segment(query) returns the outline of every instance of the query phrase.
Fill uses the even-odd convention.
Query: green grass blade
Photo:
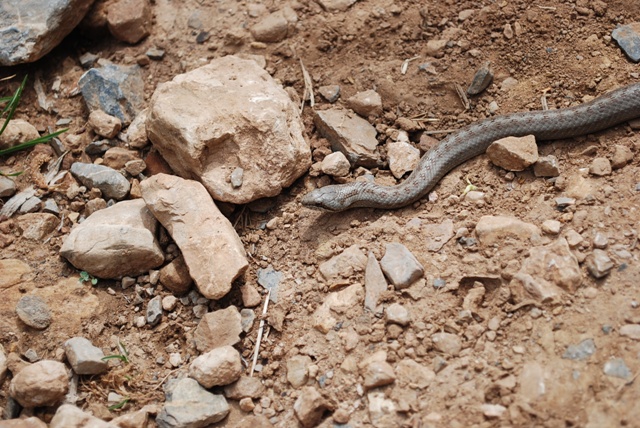
[[[69,128],[64,128],[64,129],[45,135],[33,140],[11,147],[6,149],[0,150],[0,156],[1,156],[32,147],[38,144],[44,143],[57,136],[69,130]]]
[[[14,97],[4,97],[0,98],[0,103],[4,103],[9,101]]]
[[[28,75],[25,75],[21,84],[14,94],[6,107],[4,108],[0,117],[5,115],[5,112],[7,115],[5,121],[0,131],[0,135],[4,132],[9,122],[12,118],[18,105],[23,91],[26,85]]]

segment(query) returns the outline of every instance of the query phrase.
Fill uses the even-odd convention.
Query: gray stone
[[[255,319],[255,315],[254,311],[250,309],[245,308],[240,311],[241,317],[241,321],[242,331],[246,333],[250,331],[253,326],[254,321]]]
[[[335,103],[338,99],[340,94],[340,85],[327,85],[325,86],[321,86],[317,89],[321,96],[331,103]]]
[[[81,66],[85,69],[92,67],[93,67],[96,62],[99,58],[99,56],[90,52],[87,52],[81,55],[80,55],[78,59],[79,59]]]
[[[273,266],[269,265],[266,269],[258,269],[257,274],[257,283],[266,289],[271,291],[270,297],[270,301],[277,304],[278,288],[283,276],[281,272],[274,270]]]
[[[241,376],[237,381],[224,387],[224,392],[226,397],[233,400],[239,400],[247,397],[259,399],[263,397],[266,391],[266,389],[260,378],[256,377]]]
[[[347,110],[339,109],[328,109],[330,110],[315,111],[314,122],[320,134],[329,141],[334,151],[341,151],[349,160],[351,164],[357,166],[374,167],[379,165],[380,161],[380,157],[377,149],[378,142],[376,138],[377,133],[374,127],[367,121],[351,113]]]
[[[23,322],[29,326],[39,330],[47,329],[51,322],[51,313],[45,301],[41,297],[32,295],[25,295],[18,302],[16,308],[17,315]]]
[[[640,22],[634,22],[626,25],[619,26],[612,31],[612,37],[618,44],[632,61],[636,62],[640,62]]]
[[[216,348],[195,358],[192,362],[189,368],[189,376],[198,381],[198,383],[206,388],[211,388],[215,386],[221,386],[228,385],[238,380],[243,371],[242,361],[241,356],[237,350],[231,346],[228,345]]]
[[[424,273],[424,268],[410,251],[403,245],[399,243],[390,243],[386,245],[385,254],[380,262],[382,270],[389,281],[398,289],[407,288],[420,278]]]
[[[49,213],[57,216],[61,213],[60,212],[59,208],[56,202],[53,198],[49,198],[44,201],[43,210],[44,213]]]
[[[145,52],[145,55],[149,57],[150,59],[155,60],[162,60],[165,54],[165,50],[156,47],[152,47]]]
[[[493,80],[493,73],[490,67],[490,62],[485,62],[478,70],[475,74],[471,83],[467,90],[467,95],[476,95],[480,93],[486,89]]]
[[[104,139],[102,140],[92,141],[86,146],[84,150],[86,154],[93,156],[101,156],[111,148],[117,146],[117,141],[115,140]]]
[[[586,339],[581,342],[577,345],[569,345],[566,350],[562,357],[562,358],[566,359],[577,360],[586,360],[595,353],[596,347],[593,339]]]
[[[80,180],[80,182],[88,188],[98,188],[106,198],[112,198],[116,200],[120,200],[125,198],[129,192],[130,188],[130,184],[124,176],[114,169],[100,165],[76,162],[72,165],[70,170],[73,175]]]
[[[633,374],[626,364],[622,358],[615,358],[605,362],[603,370],[606,376],[615,377],[623,379],[631,379],[633,376]]]
[[[35,196],[32,196],[23,203],[20,207],[19,212],[23,214],[29,213],[33,213],[39,211],[42,205],[42,203],[41,199]]]
[[[150,326],[154,326],[160,322],[162,318],[162,300],[161,296],[157,296],[150,300],[147,306],[146,315],[146,321]]]
[[[309,366],[313,363],[310,357],[306,355],[295,355],[287,359],[286,364],[286,374],[287,380],[293,388],[297,389],[305,385],[308,382]]]
[[[602,157],[598,157],[593,160],[589,168],[589,173],[596,176],[604,176],[611,175],[612,171],[612,167],[609,159]]]
[[[196,344],[197,349],[201,352],[206,352],[215,348],[227,345],[233,346],[240,341],[240,335],[242,331],[240,314],[235,306],[230,306],[226,308],[205,314],[196,328],[193,336]]]
[[[286,6],[282,9],[274,12],[264,17],[251,28],[251,32],[256,41],[269,43],[273,43],[281,41],[287,37],[291,33],[298,18],[296,13],[290,6]]]
[[[44,2],[40,0],[1,0],[0,5],[0,66],[9,66],[36,61],[45,55],[58,45],[74,28],[83,18],[93,3],[93,0],[58,0]]]
[[[78,81],[78,85],[85,101],[90,111],[99,109],[112,116],[118,117],[125,124],[129,124],[144,107],[144,84],[140,67],[136,65],[132,66],[121,66],[109,63],[100,68],[93,68],[84,73]]]
[[[208,426],[225,418],[229,412],[229,407],[224,396],[211,393],[198,384],[196,380],[188,378],[184,378],[168,384],[166,395],[166,402],[161,411],[156,418],[156,422],[160,428],[199,428]]]
[[[108,368],[108,364],[103,360],[104,354],[100,348],[94,346],[88,339],[81,337],[75,337],[66,341],[63,346],[66,357],[75,373],[82,375],[90,375],[104,373]]]
[[[393,303],[386,308],[385,315],[387,323],[394,323],[399,325],[404,326],[408,325],[411,321],[411,316],[408,310],[402,305],[398,303]]]

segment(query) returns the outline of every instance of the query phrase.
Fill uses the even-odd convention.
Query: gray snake
[[[548,140],[569,138],[600,131],[632,119],[640,117],[640,83],[635,83],[612,91],[583,104],[561,109],[512,113],[482,120],[467,126],[449,135],[422,157],[418,165],[405,181],[395,186],[384,186],[369,182],[355,182],[338,185],[330,185],[313,190],[302,198],[302,205],[333,211],[340,211],[357,207],[365,207],[391,209],[411,204],[424,196],[451,170],[462,163],[485,152],[488,146],[495,140],[509,136],[523,136],[532,134],[539,140]]]

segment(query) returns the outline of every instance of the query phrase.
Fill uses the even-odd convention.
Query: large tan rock
[[[149,209],[168,231],[181,251],[191,276],[202,295],[210,299],[219,299],[228,293],[234,280],[244,273],[249,264],[242,243],[228,219],[222,215],[203,186],[197,182],[166,174],[158,174],[141,182],[142,196]]]
[[[138,199],[119,202],[112,206],[94,213],[83,222],[74,227],[61,248],[60,254],[68,260],[77,268],[100,278],[120,278],[124,276],[136,276],[157,267],[163,263],[164,256],[156,238],[157,222],[146,207],[143,200]]]
[[[29,408],[44,406],[50,406],[60,402],[68,391],[69,386],[68,373],[64,364],[53,360],[43,360],[26,367],[17,373],[11,382],[9,390],[9,395],[17,401],[21,406]]]
[[[175,172],[184,177],[199,180],[216,200],[241,204],[261,198],[275,196],[306,172],[311,163],[310,149],[302,134],[302,124],[297,107],[278,83],[254,61],[227,55],[188,73],[177,76],[171,81],[159,86],[151,101],[146,125],[149,138]]]

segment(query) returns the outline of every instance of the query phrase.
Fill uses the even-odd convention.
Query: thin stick
[[[424,134],[429,135],[446,134],[451,133],[457,131],[456,129],[444,129],[446,130],[441,130],[425,131]]]
[[[303,112],[304,104],[306,99],[306,95],[309,94],[310,106],[314,107],[315,104],[312,81],[303,63],[301,58],[299,58],[300,64],[302,70],[305,87],[303,95],[302,103],[300,111]]]
[[[264,304],[263,311],[261,319],[259,326],[258,334],[251,368],[250,373],[250,377],[252,377],[256,366],[264,328],[265,320],[266,315],[270,298],[271,291],[269,288]]]

